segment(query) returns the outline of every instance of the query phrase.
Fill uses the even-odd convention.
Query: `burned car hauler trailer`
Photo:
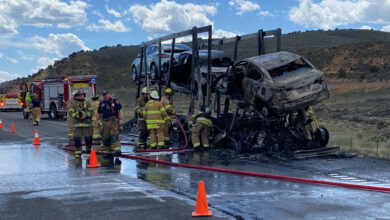
[[[293,152],[296,158],[308,157],[318,155],[328,155],[337,153],[339,148],[326,148],[329,138],[329,132],[318,123],[310,106],[328,98],[329,94],[326,84],[323,78],[323,73],[316,69],[307,60],[296,54],[285,52],[280,52],[281,46],[281,29],[266,31],[260,30],[256,33],[227,38],[211,40],[211,27],[208,26],[175,33],[141,44],[141,61],[147,61],[144,55],[144,50],[146,46],[157,43],[161,46],[161,42],[171,40],[173,48],[176,38],[192,35],[192,54],[190,92],[190,102],[188,114],[180,117],[183,121],[195,112],[195,100],[198,100],[201,112],[207,107],[214,107],[214,137],[213,141],[214,145],[224,147],[229,146],[234,147],[237,152],[247,151],[278,152]],[[233,58],[236,62],[223,74],[216,78],[212,73],[211,56],[211,46],[219,46],[228,43],[234,43],[234,51]],[[257,47],[258,56],[237,61],[238,46],[241,40],[247,40],[257,37],[258,49]],[[199,48],[207,48],[207,73],[201,76]],[[276,38],[276,53],[265,55],[265,40],[268,37]],[[198,45],[198,33],[208,32],[209,36],[206,43]],[[153,82],[147,79],[143,81],[139,78],[137,97],[139,97],[141,85],[145,82],[148,87]],[[195,78],[200,82],[204,77],[207,87],[205,91],[195,84]],[[168,68],[165,82],[166,86],[170,87],[172,68]],[[162,74],[158,74],[159,91],[161,95]],[[171,52],[170,67],[174,57]],[[157,69],[161,72],[161,60]],[[224,104],[220,103],[222,98],[225,98]],[[230,105],[230,100],[234,101],[234,105]],[[221,114],[221,106],[225,108]],[[314,130],[311,123],[315,124]],[[134,132],[136,129],[129,128]]]
[[[96,75],[87,75],[83,76],[71,76],[67,77],[47,78],[43,80],[36,80],[28,86],[25,82],[20,85],[20,92],[22,100],[25,104],[25,100],[28,89],[33,93],[37,94],[42,103],[41,108],[42,113],[48,113],[49,119],[55,119],[59,117],[63,117],[66,112],[66,103],[70,97],[71,98],[73,93],[79,89],[81,89],[85,91],[87,95],[86,99],[88,99],[96,94]],[[24,104],[23,115],[26,120],[29,116],[29,111]]]

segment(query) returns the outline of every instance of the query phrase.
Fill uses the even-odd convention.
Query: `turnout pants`
[[[32,117],[33,125],[34,125],[38,122],[40,121],[41,117],[41,111],[40,107],[34,107],[32,110]]]
[[[69,112],[67,112],[67,123],[68,133],[68,137],[70,141],[73,139],[73,123],[74,119],[70,116]]]
[[[92,121],[93,131],[93,139],[101,139],[101,131],[100,120],[97,120],[95,115],[95,119]]]
[[[137,120],[138,134],[138,145],[146,145],[147,141],[147,138],[148,134],[146,122],[143,120]]]
[[[90,151],[92,144],[92,134],[93,132],[92,127],[76,127],[73,129],[75,150],[75,155],[81,155],[82,153],[82,139],[84,138],[86,145],[87,152],[88,151]]]
[[[164,141],[164,129],[165,125],[163,124],[159,124],[158,127],[159,128],[149,129],[150,134],[150,144],[151,148],[156,148],[157,145],[159,148],[163,148],[165,144]]]
[[[196,148],[200,146],[202,142],[203,147],[208,148],[209,146],[209,141],[208,136],[209,136],[211,131],[210,127],[202,123],[196,123],[192,129],[192,143],[194,148]],[[201,143],[200,141],[201,138]]]
[[[165,141],[169,141],[170,139],[169,130],[172,125],[172,123],[170,119],[165,121],[164,132],[164,139]]]
[[[102,133],[103,151],[106,153],[112,154],[112,153],[121,151],[121,146],[119,138],[119,119],[116,117],[109,117],[111,118],[102,119]]]

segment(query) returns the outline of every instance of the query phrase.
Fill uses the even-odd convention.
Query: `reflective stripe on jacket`
[[[69,115],[73,118],[75,119],[73,125],[73,127],[88,127],[92,126],[92,121],[93,109],[90,103],[86,101],[77,101],[79,100],[75,101],[69,109]],[[84,114],[88,117],[84,118],[86,119],[76,118],[77,115],[83,115]]]
[[[161,102],[155,100],[151,100],[146,103],[146,104],[143,111],[143,116],[147,124],[147,129],[155,129],[160,127],[160,125],[165,123],[165,119],[167,116],[166,110],[165,109]]]
[[[169,96],[164,95],[161,100],[161,102],[163,105],[166,111],[168,116],[164,119],[167,120],[171,120],[171,115],[177,114],[176,113],[176,111],[172,108],[171,103],[171,102],[168,97]]]

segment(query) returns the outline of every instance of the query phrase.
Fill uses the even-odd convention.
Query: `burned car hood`
[[[323,77],[323,73],[320,71],[315,69],[309,68],[301,68],[294,71],[278,77],[273,78],[275,85],[276,86],[281,89],[290,89],[299,88],[306,85],[311,84],[322,77]]]

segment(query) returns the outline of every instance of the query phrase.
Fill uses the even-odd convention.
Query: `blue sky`
[[[144,41],[163,35],[197,26],[213,25],[213,37],[230,37],[239,34],[246,34],[255,32],[259,29],[267,30],[281,28],[283,33],[309,30],[342,28],[373,29],[390,32],[390,0],[206,0],[175,0],[80,0],[0,0],[0,82],[29,75],[76,51],[98,49],[104,46],[123,45],[136,45]]]

